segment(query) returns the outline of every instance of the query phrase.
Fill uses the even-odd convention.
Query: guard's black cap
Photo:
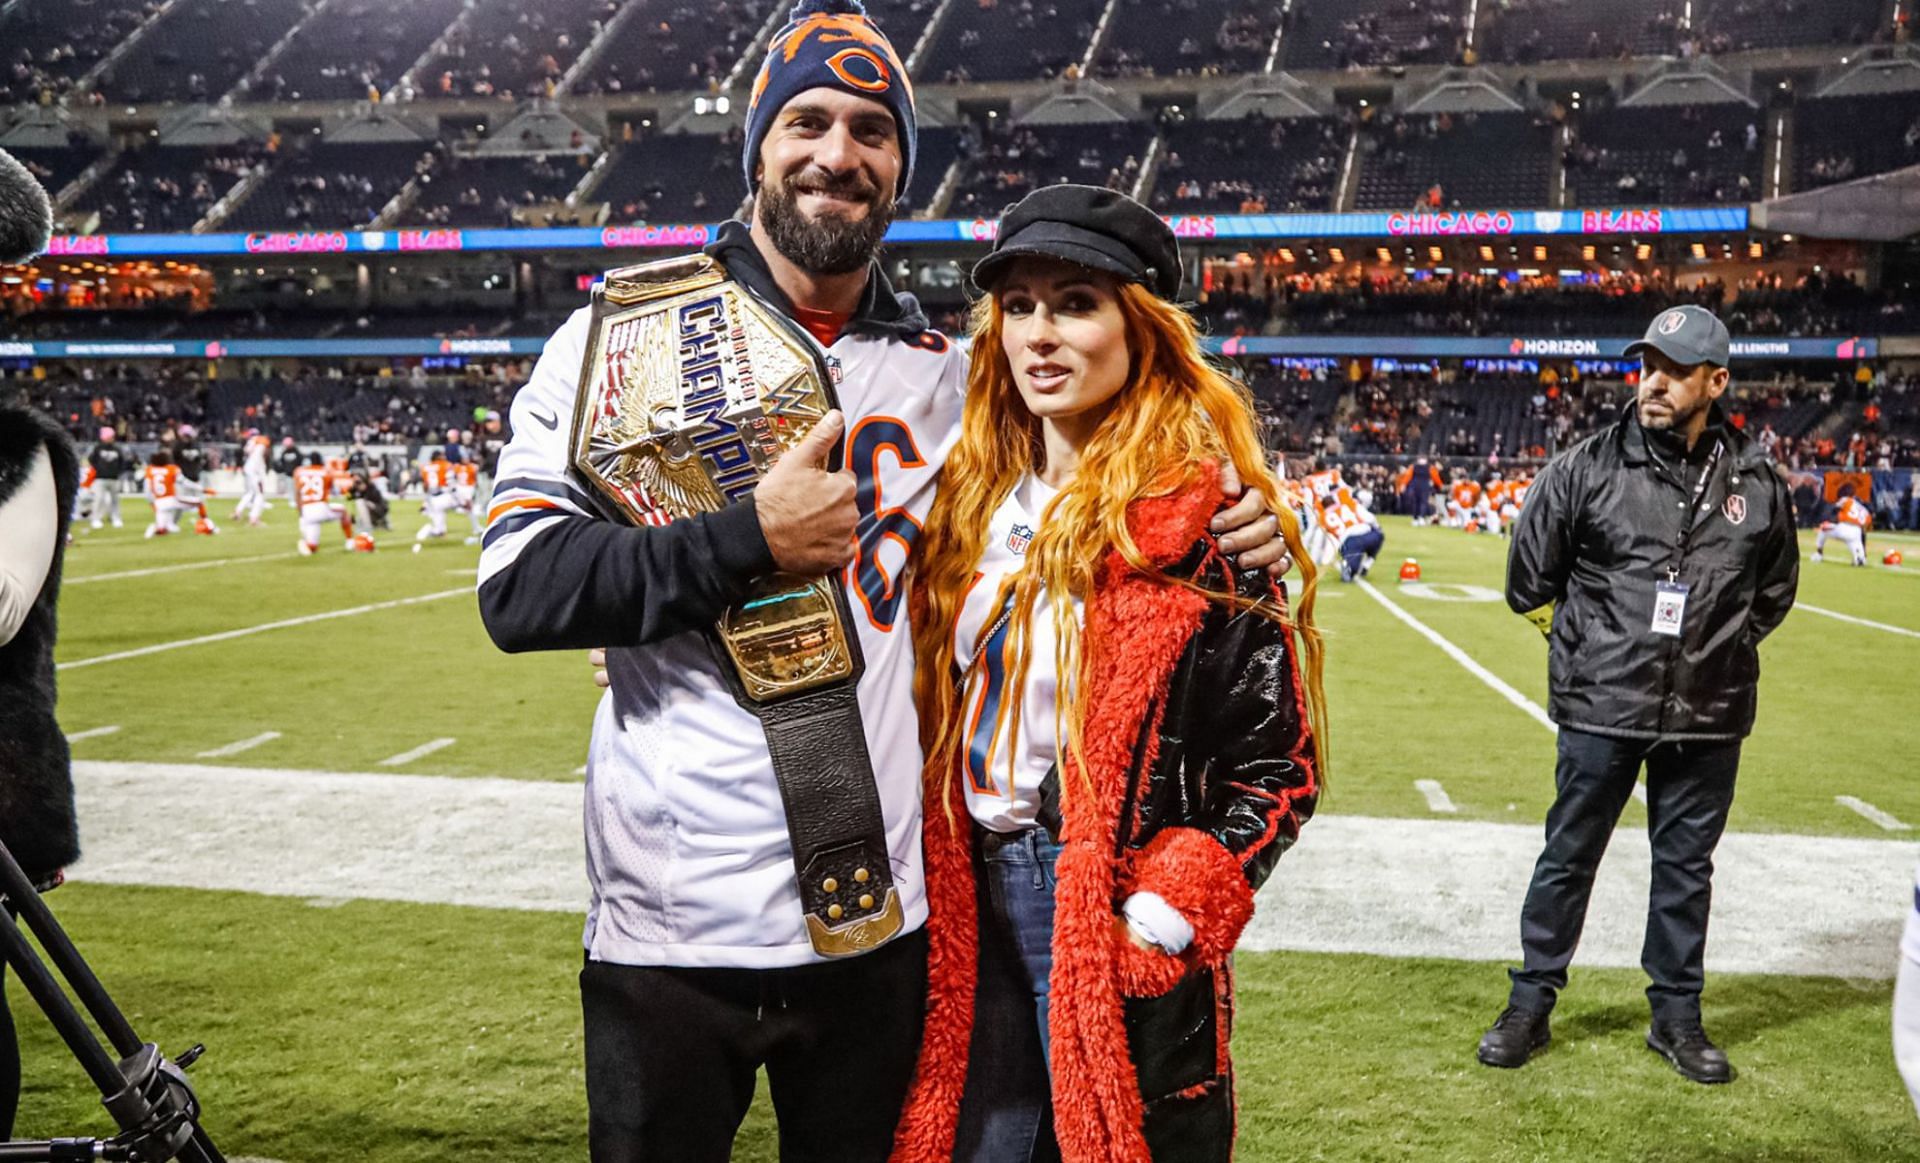
[[[1041,188],[1005,211],[993,251],[974,266],[971,277],[978,286],[990,292],[1015,259],[1026,257],[1054,258],[1111,274],[1123,280],[1142,284],[1162,299],[1173,300],[1180,286],[1181,270],[1177,239],[1168,224],[1148,207],[1120,193],[1100,187],[1067,184]]]

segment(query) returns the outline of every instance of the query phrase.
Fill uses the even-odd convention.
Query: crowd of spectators
[[[122,40],[163,7],[162,0],[63,0],[59,3],[16,4],[0,17],[0,78],[0,105],[51,103],[66,98],[76,83]]]
[[[1457,0],[1300,0],[1289,7],[1282,44],[1291,67],[1352,69],[1446,63],[1464,58],[1464,12]]]
[[[1135,122],[1106,125],[1050,126],[1008,125],[996,120],[962,138],[960,155],[970,159],[967,173],[955,193],[948,213],[964,217],[997,217],[1002,210],[1039,186],[1064,182],[1099,186],[1131,193],[1139,180],[1143,156],[1148,140],[1148,128]]]
[[[750,49],[769,7],[763,0],[681,0],[663,12],[651,5],[624,24],[599,55],[595,64],[572,85],[572,92],[589,95],[681,90],[706,91],[715,88]]]
[[[1352,266],[1330,271],[1283,271],[1259,267],[1219,269],[1212,273],[1195,309],[1214,334],[1234,335],[1447,333],[1461,335],[1517,334],[1534,335],[1631,334],[1647,319],[1669,306],[1692,302],[1718,309],[1725,298],[1726,286],[1711,278],[1676,287],[1661,273],[1597,272],[1581,283],[1564,283],[1555,275],[1408,272],[1401,268],[1367,269]]]
[[[947,84],[1078,76],[1079,63],[1091,43],[1097,22],[1105,5],[1101,0],[971,0],[954,6],[929,47],[920,70],[922,79]]]
[[[567,0],[555,5],[532,6],[495,2],[478,8],[470,23],[450,30],[443,46],[423,71],[420,87],[428,97],[495,97],[508,101],[527,96],[550,96],[566,71],[620,9],[619,0]]]
[[[267,156],[263,145],[250,142],[208,150],[162,146],[124,153],[106,176],[89,187],[76,201],[68,215],[69,219],[97,213],[101,232],[185,232],[206,216],[219,199],[229,192]]]
[[[1263,65],[1274,38],[1274,14],[1271,6],[1242,0],[1229,0],[1224,5],[1214,0],[1121,0],[1112,17],[1114,24],[1091,71],[1100,77],[1210,76],[1258,70]]]
[[[1679,108],[1620,110],[1593,114],[1570,131],[1563,157],[1569,184],[1575,187],[1580,204],[1683,204],[1749,202],[1760,196],[1754,177],[1759,173],[1761,137],[1757,112],[1744,108],[1685,106]]]
[[[1167,130],[1167,149],[1157,173],[1152,203],[1163,212],[1322,212],[1330,209],[1338,184],[1348,133],[1343,123],[1330,119],[1270,120],[1254,117],[1234,122],[1187,122]]]

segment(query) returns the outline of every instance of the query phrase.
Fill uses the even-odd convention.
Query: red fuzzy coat
[[[1116,552],[1102,565],[1086,609],[1084,663],[1086,773],[1065,773],[1063,850],[1058,860],[1049,1027],[1055,1132],[1066,1163],[1166,1163],[1170,1160],[1226,1160],[1231,1154],[1234,1118],[1228,1042],[1233,1011],[1229,956],[1252,912],[1254,891],[1312,811],[1317,781],[1297,662],[1281,628],[1184,588],[1135,571]],[[929,764],[924,836],[929,907],[929,1007],[916,1077],[896,1140],[894,1163],[945,1163],[950,1159],[968,1066],[978,945],[971,821],[958,780]],[[1283,600],[1262,574],[1229,574],[1206,531],[1221,494],[1211,478],[1179,494],[1135,503],[1128,518],[1136,544],[1154,566],[1216,586],[1261,585]],[[1193,925],[1195,939],[1178,957],[1140,949],[1115,929],[1121,901],[1141,890],[1159,894]]]

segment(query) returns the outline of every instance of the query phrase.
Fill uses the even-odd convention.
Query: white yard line
[[[118,725],[108,725],[78,732],[71,734],[66,737],[69,743],[110,735],[119,732],[122,728]]]
[[[1644,782],[1636,781],[1632,791],[1632,797],[1644,806],[1648,801],[1648,794]]]
[[[252,737],[244,739],[219,747],[198,753],[198,758],[222,758],[242,753],[282,737],[282,733],[275,731],[267,731]]]
[[[1421,635],[1516,707],[1525,712],[1550,731],[1558,731],[1556,726],[1543,708],[1480,664],[1447,639],[1408,613],[1365,579],[1357,583],[1360,589],[1382,605],[1397,618]]]
[[[99,582],[132,579],[221,566],[280,559],[291,557],[291,552],[202,561],[108,573],[63,578],[62,586],[84,585]]]
[[[62,671],[151,655],[179,649],[231,640],[262,633],[390,609],[431,602],[474,593],[470,587],[464,587],[429,594],[330,611],[187,639],[150,645],[132,650],[59,663],[55,669]]]
[[[1796,602],[1794,608],[1842,621],[1898,635],[1920,639],[1920,631],[1913,630],[1861,618],[1801,602]]]
[[[588,897],[580,832],[581,783],[251,769],[226,766],[91,762],[73,764],[87,853],[71,873],[76,881],[242,891],[331,902],[368,899],[578,913]],[[1493,961],[1517,958],[1519,909],[1539,846],[1539,825],[1322,816],[1312,821],[1261,894],[1242,947]],[[1900,927],[1911,902],[1913,857],[1911,841],[1728,833],[1717,850],[1710,970],[1887,979],[1896,967]],[[1650,861],[1644,829],[1620,828],[1602,865],[1577,965],[1631,967],[1639,964]]]
[[[1870,803],[1850,795],[1840,795],[1835,797],[1836,803],[1851,810],[1886,831],[1909,831],[1912,827],[1889,813]]]
[[[457,739],[448,737],[434,739],[409,750],[379,761],[381,766],[400,766],[410,763],[454,744]]]
[[[1458,809],[1438,780],[1422,779],[1414,782],[1415,788],[1423,795],[1430,811],[1437,813],[1457,813]]]

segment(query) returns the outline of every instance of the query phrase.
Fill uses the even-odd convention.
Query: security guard
[[[1549,1041],[1549,1016],[1578,942],[1598,863],[1644,766],[1653,865],[1649,915],[1642,957],[1653,1018],[1646,1042],[1693,1082],[1717,1083],[1733,1078],[1727,1058],[1702,1029],[1700,1004],[1713,855],[1732,801],[1741,743],[1753,724],[1758,673],[1757,645],[1787,616],[1797,588],[1797,552],[1790,492],[1767,453],[1726,422],[1717,402],[1728,386],[1729,334],[1721,321],[1703,307],[1665,310],[1624,354],[1643,360],[1636,400],[1616,424],[1555,458],[1540,475],[1512,533],[1507,584],[1508,605],[1533,619],[1550,636],[1550,715],[1559,727],[1555,801],[1521,916],[1523,967],[1512,971],[1509,1004],[1478,1045],[1481,1063],[1518,1068]]]

